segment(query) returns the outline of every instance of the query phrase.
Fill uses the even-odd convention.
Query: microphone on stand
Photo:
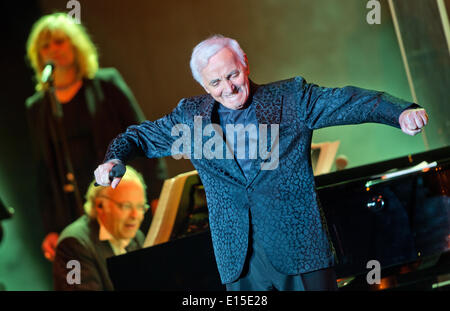
[[[41,82],[44,83],[44,84],[48,82],[49,84],[48,92],[50,97],[50,101],[51,107],[53,114],[54,117],[60,119],[63,117],[63,112],[61,106],[54,93],[53,78],[54,65],[53,61],[48,61],[42,71],[41,76]]]
[[[51,80],[53,71],[54,69],[54,64],[52,61],[48,61],[50,62],[47,62],[42,72],[41,77],[41,81],[42,83],[46,83]]]

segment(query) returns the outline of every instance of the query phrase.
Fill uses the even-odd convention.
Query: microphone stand
[[[56,97],[55,93],[54,82],[52,75],[48,80],[48,93],[51,105],[53,115],[55,119],[62,119],[63,115],[63,113],[61,105]]]
[[[52,114],[50,125],[50,130],[55,149],[59,170],[60,179],[65,185],[70,184],[73,186],[73,191],[79,216],[83,215],[83,203],[79,192],[79,188],[75,177],[67,141],[63,124],[63,112],[61,103],[58,100],[55,94],[55,90],[53,77],[51,76],[48,81],[48,88],[47,92],[50,103]],[[71,192],[64,189],[58,189],[58,191],[63,191],[64,193]],[[58,147],[61,141],[62,150]],[[60,162],[64,161],[64,163]]]

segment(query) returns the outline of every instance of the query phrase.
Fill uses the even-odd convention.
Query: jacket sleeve
[[[185,124],[184,119],[184,108],[185,100],[181,100],[177,107],[169,114],[155,121],[145,121],[138,125],[129,126],[125,132],[117,136],[110,144],[105,156],[105,162],[111,159],[120,159],[124,164],[138,156],[145,156],[149,158],[156,158],[168,156],[172,154],[171,149],[173,143],[177,137],[172,135],[172,130],[179,124]]]
[[[97,266],[94,259],[89,255],[89,251],[75,238],[71,237],[64,239],[58,243],[55,258],[53,265],[53,273],[54,289],[62,291],[83,290],[104,290],[101,277]],[[71,260],[75,260],[79,262],[80,273],[79,284],[69,284],[68,279],[72,279],[68,274],[76,268],[67,265]]]
[[[341,88],[327,88],[308,83],[301,77],[296,78],[299,85],[299,114],[310,129],[316,129],[338,125],[367,123],[369,122],[380,123],[395,127],[400,128],[398,120],[401,112],[408,108],[412,108],[421,107],[416,104],[399,99],[384,92],[369,90],[352,86],[348,86]]]
[[[126,131],[128,126],[140,124],[146,120],[143,112],[132,92],[117,69],[113,68],[103,69],[109,83],[105,83],[105,94],[108,99],[108,108],[114,110],[109,113],[114,114],[119,125],[117,132],[107,139],[110,139],[119,133]],[[164,180],[168,178],[168,170],[164,159],[160,158],[150,159],[137,159],[130,164],[139,171],[145,172],[144,177],[146,184],[150,186],[147,189],[149,199],[158,198],[163,184]],[[106,147],[109,141],[102,145]]]

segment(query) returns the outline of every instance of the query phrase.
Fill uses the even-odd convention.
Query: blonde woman
[[[79,195],[85,193],[92,177],[92,170],[103,161],[103,155],[111,139],[130,125],[144,121],[144,116],[133,95],[117,70],[113,68],[99,69],[97,50],[83,26],[75,23],[65,12],[42,16],[33,26],[27,42],[27,55],[29,62],[35,73],[36,93],[26,100],[29,123],[39,160],[38,187],[43,214],[46,235],[42,247],[45,257],[52,261],[54,257],[58,234],[66,226],[82,215],[82,202]],[[140,170],[150,175],[154,193],[150,193],[149,198],[155,198],[165,177],[164,162],[156,160]],[[55,66],[52,75],[54,92],[50,92],[49,85],[41,82],[41,72],[49,61]],[[56,99],[57,105],[62,113],[62,117],[55,117],[52,106],[52,93]]]

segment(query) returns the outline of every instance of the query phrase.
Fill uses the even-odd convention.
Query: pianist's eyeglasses
[[[131,211],[133,208],[134,205],[138,211],[143,213],[143,214],[147,212],[148,211],[150,206],[147,204],[134,204],[130,202],[126,201],[127,202],[118,202],[107,196],[103,195],[99,195],[98,197],[106,198],[114,203],[123,211]]]

